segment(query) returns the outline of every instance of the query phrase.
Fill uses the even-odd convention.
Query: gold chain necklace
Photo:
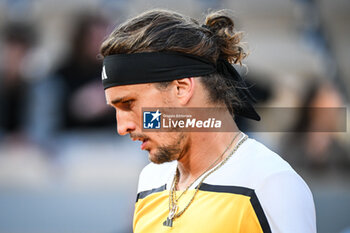
[[[190,187],[204,174],[207,172],[220,160],[230,147],[234,141],[240,134],[240,132],[238,132],[233,138],[230,143],[226,148],[224,151],[200,176],[198,176],[191,184],[190,183],[177,199],[176,196],[176,187],[178,183],[179,177],[179,171],[180,170],[176,169],[176,173],[173,180],[172,185],[170,188],[169,199],[169,219],[173,219],[178,209],[177,201],[183,196],[183,194],[187,192],[189,188]]]
[[[185,194],[188,190],[201,176],[207,172],[213,167],[214,167],[217,162],[221,160],[224,155],[231,146],[232,144],[235,140],[240,134],[240,132],[238,132],[233,138],[229,144],[220,156],[211,164],[210,165],[205,171],[192,182],[188,185],[184,191],[182,192],[178,198],[176,198],[176,192],[174,192],[174,200],[177,201]],[[178,186],[179,176],[179,171],[177,168],[172,184],[176,184],[171,186],[171,190],[172,188],[176,189],[177,184]],[[170,201],[169,204],[169,212],[171,208],[170,207]]]
[[[213,165],[213,164],[203,173],[199,176],[196,180],[208,171],[209,171],[202,179],[201,180],[196,188],[195,192],[190,200],[184,208],[184,209],[177,213],[178,207],[177,202],[176,202],[179,198],[176,200],[176,188],[175,184],[176,182],[177,177],[175,174],[174,179],[172,185],[169,192],[169,215],[165,221],[163,223],[164,226],[172,227],[174,219],[180,217],[187,209],[193,201],[195,197],[198,192],[201,185],[207,177],[224,165],[229,159],[247,139],[248,137],[249,136],[245,135],[244,136],[236,145],[228,156],[213,169],[209,172],[210,169]],[[228,146],[224,152],[219,158],[223,158],[222,157],[230,146],[234,140],[233,140],[229,146]],[[192,184],[187,187],[185,191],[189,190],[188,189],[194,182]],[[240,134],[238,133],[235,138]],[[181,197],[184,192],[179,196]],[[217,159],[215,162],[219,161]]]

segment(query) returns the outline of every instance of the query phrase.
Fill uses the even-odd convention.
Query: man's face
[[[142,107],[176,107],[176,99],[174,96],[173,88],[171,86],[167,88],[158,88],[153,84],[136,84],[134,85],[128,85],[112,87],[105,90],[106,99],[108,104],[115,108],[116,112],[117,126],[118,133],[121,135],[129,134],[132,140],[139,140],[142,142],[141,149],[149,151],[149,160],[157,164],[176,160],[183,154],[188,142],[188,137],[186,134],[177,132],[150,132],[146,133],[142,132]]]

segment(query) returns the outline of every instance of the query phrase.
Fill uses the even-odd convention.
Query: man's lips
[[[144,150],[146,147],[148,140],[149,139],[147,139],[143,140],[143,143],[141,145],[141,150]]]
[[[147,138],[134,137],[130,138],[134,141],[138,141],[137,140],[142,142],[141,146],[141,150],[144,150],[147,144],[148,140]]]

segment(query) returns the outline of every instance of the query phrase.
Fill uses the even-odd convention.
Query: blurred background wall
[[[114,112],[106,106],[102,87],[100,83],[101,60],[97,56],[101,41],[114,27],[128,18],[148,9],[165,8],[178,11],[203,21],[206,11],[227,8],[234,12],[237,28],[244,31],[250,54],[246,61],[249,71],[246,78],[259,102],[259,106],[268,107],[345,107],[349,106],[350,70],[350,2],[346,0],[185,0],[148,0],[77,0],[73,1],[33,0],[0,0],[0,232],[23,233],[89,232],[112,233],[123,233],[132,232],[131,224],[139,171],[148,162],[146,153],[140,151],[138,144],[117,135]],[[344,132],[300,133],[265,132],[251,131],[250,135],[262,141],[288,161],[304,178],[312,190],[316,205],[318,233],[341,233],[350,232],[350,139],[348,127],[344,126]],[[283,121],[285,128],[310,130],[321,125],[331,125],[339,119],[333,116],[324,117],[317,121],[308,121],[306,116],[311,114],[300,108],[295,116],[284,117],[261,112],[262,117],[268,120],[267,124]]]

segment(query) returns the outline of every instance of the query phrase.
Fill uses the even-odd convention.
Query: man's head
[[[129,134],[132,140],[138,140],[142,141],[141,149],[149,150],[149,159],[155,163],[161,163],[179,159],[186,151],[190,146],[190,138],[189,133],[179,132],[150,132],[146,133],[142,132],[142,119],[143,115],[142,110],[143,107],[157,108],[172,107],[180,108],[185,107],[212,107],[215,105],[208,99],[205,88],[197,78],[185,78],[171,81],[167,86],[157,83],[137,84],[112,87],[105,90],[107,103],[116,109],[116,115],[118,131],[119,135],[124,135]]]
[[[112,105],[117,111],[118,132],[122,135],[129,133],[132,139],[143,141],[142,148],[150,151],[150,160],[156,163],[160,163],[177,159],[189,148],[191,138],[188,134],[176,132],[168,133],[151,133],[145,134],[141,132],[141,107],[193,107],[226,106],[233,115],[236,108],[241,104],[235,87],[236,83],[230,79],[226,79],[216,72],[196,77],[187,77],[165,82],[147,83],[147,79],[141,84],[119,85],[106,88],[105,92],[108,104]],[[206,60],[216,66],[219,58],[232,63],[240,63],[246,54],[240,45],[240,33],[235,33],[233,21],[224,10],[209,14],[206,18],[204,26],[200,26],[195,20],[170,11],[162,10],[153,10],[142,14],[126,22],[114,30],[101,46],[101,54],[105,57],[117,54],[134,54],[159,52],[161,53],[172,52],[191,55]],[[136,65],[133,69],[139,69]]]

